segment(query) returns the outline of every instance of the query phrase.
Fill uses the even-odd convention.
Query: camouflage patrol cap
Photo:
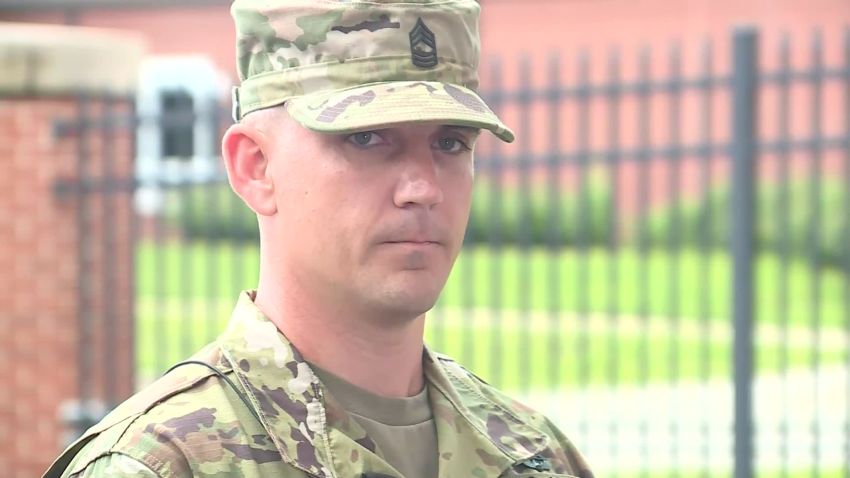
[[[480,6],[476,0],[234,0],[231,10],[237,30],[238,73],[242,82],[234,91],[234,118],[238,120],[254,111],[286,103],[289,114],[306,128],[322,132],[341,133],[369,130],[400,123],[428,121],[487,129],[505,141],[513,141],[515,135],[491,110],[476,92],[478,85],[479,42],[478,25]]]

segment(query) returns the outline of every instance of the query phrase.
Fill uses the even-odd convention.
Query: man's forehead
[[[369,131],[381,132],[382,131],[399,131],[406,130],[430,134],[438,133],[455,132],[470,136],[476,136],[480,134],[481,130],[480,128],[459,125],[432,123],[401,123],[403,124],[385,126],[362,131],[362,132]]]
[[[471,137],[478,137],[483,130],[478,127],[463,125],[441,123],[436,121],[420,122],[411,122],[388,125],[341,133],[314,131],[301,124],[292,117],[284,104],[275,107],[259,110],[242,118],[240,122],[267,132],[279,131],[282,126],[286,125],[290,130],[294,127],[297,133],[324,136],[337,136],[341,134],[345,135],[370,131],[376,132],[409,129],[414,129],[421,133],[430,134],[452,132]]]
[[[481,129],[473,127],[466,126],[452,125],[441,125],[442,129],[454,130],[470,135],[477,135],[481,133]]]

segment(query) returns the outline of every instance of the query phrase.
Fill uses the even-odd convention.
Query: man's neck
[[[424,323],[424,315],[412,320],[378,321],[373,317],[359,316],[350,310],[339,311],[295,301],[283,294],[263,289],[261,284],[255,299],[256,305],[278,328],[303,356],[307,360],[360,388],[385,397],[406,397],[416,395],[424,386],[422,363]]]

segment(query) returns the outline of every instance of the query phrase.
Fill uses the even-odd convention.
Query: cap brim
[[[309,94],[289,99],[286,103],[289,114],[304,127],[316,131],[330,133],[348,133],[380,128],[402,123],[435,122],[448,125],[465,126],[489,130],[505,142],[513,142],[515,134],[499,119],[476,93],[469,89],[447,83],[418,81],[394,81],[363,85],[337,90]]]

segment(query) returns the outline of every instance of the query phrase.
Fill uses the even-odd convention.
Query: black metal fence
[[[476,189],[465,248],[428,323],[427,338],[432,347],[455,356],[487,380],[550,414],[587,456],[601,477],[700,476],[803,476],[850,477],[850,30],[839,44],[825,44],[815,35],[806,66],[791,65],[789,37],[774,45],[760,45],[756,30],[736,30],[729,54],[716,55],[708,42],[696,57],[675,46],[660,60],[645,48],[635,58],[613,52],[600,71],[593,68],[598,59],[582,53],[574,64],[554,55],[545,65],[521,58],[516,76],[508,78],[500,61],[492,61],[485,72],[484,96],[518,131],[518,143],[509,147],[484,140],[476,156]],[[140,386],[217,335],[225,324],[239,291],[256,285],[259,259],[255,218],[229,191],[218,158],[207,158],[215,172],[201,176],[184,157],[164,157],[156,174],[137,176],[136,206],[139,211],[135,282],[136,360]],[[192,113],[176,118],[139,118],[133,125],[152,124],[160,129],[198,119]],[[547,78],[540,86],[532,78],[542,70]],[[214,123],[227,126],[223,114]]]

